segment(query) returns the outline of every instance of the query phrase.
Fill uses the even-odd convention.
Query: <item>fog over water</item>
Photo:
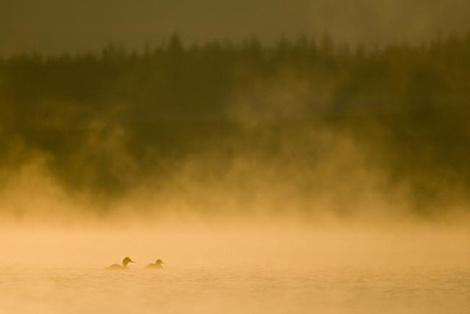
[[[469,305],[470,285],[468,229],[404,226],[334,224],[304,228],[290,224],[276,224],[259,222],[210,225],[194,223],[175,223],[115,224],[67,227],[21,227],[1,228],[0,250],[7,253],[1,261],[0,310],[4,313],[79,313],[85,311],[93,313],[126,313],[130,311],[170,313],[218,313],[222,311],[230,313],[309,313],[314,310],[329,313],[446,313],[466,313]],[[108,271],[103,268],[127,255],[135,261],[126,271]],[[162,270],[145,270],[143,266],[161,257],[165,264]]]
[[[469,4],[463,1],[295,1],[147,1],[34,1],[7,1],[0,10],[0,253],[0,314],[53,313],[288,313],[375,314],[467,313],[470,306],[470,228],[470,125],[470,57]],[[104,267],[121,262],[127,256],[134,260],[125,271],[108,271]],[[163,269],[143,269],[158,259],[163,259]]]
[[[388,204],[380,197],[372,197],[365,202],[354,202],[355,206],[362,205],[358,214],[350,217],[334,210],[330,213],[324,210],[336,202],[323,201],[313,205],[304,198],[283,200],[282,187],[274,195],[260,190],[255,202],[250,197],[241,202],[228,192],[232,186],[210,186],[212,198],[205,185],[188,188],[189,181],[184,181],[185,196],[178,193],[184,188],[169,189],[166,196],[154,196],[147,188],[123,198],[110,201],[94,197],[72,198],[36,164],[24,168],[22,175],[10,182],[2,197],[2,227],[0,231],[0,249],[4,254],[0,263],[0,311],[7,314],[28,313],[127,313],[131,311],[169,313],[310,313],[314,311],[336,314],[363,313],[466,313],[470,303],[470,259],[468,217],[458,213],[425,219],[417,217],[405,209]],[[125,271],[107,271],[104,267],[121,261],[124,256],[130,256],[135,262]],[[164,269],[148,270],[142,268],[158,258],[164,259]],[[323,208],[316,214],[305,214],[301,207],[307,204]],[[225,199],[228,208],[222,208]]]

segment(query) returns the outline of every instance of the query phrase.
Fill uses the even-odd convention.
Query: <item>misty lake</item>
[[[467,313],[470,306],[470,268],[433,268],[381,269],[353,267],[329,267],[296,269],[295,265],[288,269],[247,265],[235,267],[220,266],[185,268],[168,267],[162,270],[146,270],[134,268],[127,271],[107,271],[103,269],[27,268],[3,267],[0,273],[0,312],[4,314],[31,313],[315,313],[463,313]]]
[[[278,1],[186,1],[183,5],[171,0],[121,1],[16,1],[1,1],[0,48],[0,314],[462,314],[470,314],[470,95],[470,0],[404,1],[338,1],[316,0]],[[136,261],[126,270],[105,270],[110,265],[130,260]],[[163,259],[163,269],[145,270],[145,265]]]
[[[470,235],[467,228],[438,228],[434,226],[367,226],[363,223],[357,226],[312,226],[303,229],[299,224],[288,226],[268,224],[178,225],[174,223],[148,226],[141,224],[119,228],[100,224],[95,227],[63,227],[49,228],[17,225],[0,229],[0,314],[33,314],[92,313],[107,314],[147,313],[174,314],[178,313],[231,314],[239,313],[268,314],[314,313],[331,314],[467,314],[470,307]],[[129,270],[112,271],[104,269],[109,265],[121,262],[126,255],[136,262],[129,264]],[[154,262],[157,258],[164,261],[164,269],[143,269],[149,263]]]

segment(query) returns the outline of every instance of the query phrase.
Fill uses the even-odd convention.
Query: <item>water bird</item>
[[[106,269],[111,270],[123,270],[128,269],[127,266],[130,263],[135,263],[129,257],[125,257],[122,262],[122,265],[116,264],[111,265],[107,267],[106,268]]]
[[[157,259],[155,263],[148,264],[145,268],[148,269],[159,269],[163,268],[162,264],[164,264],[162,260],[161,259]]]

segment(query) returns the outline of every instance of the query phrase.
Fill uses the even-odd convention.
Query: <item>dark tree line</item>
[[[294,40],[282,39],[274,46],[264,46],[255,37],[238,44],[215,42],[186,46],[174,35],[165,44],[136,53],[111,44],[101,52],[50,56],[34,53],[17,54],[0,60],[0,158],[4,164],[13,167],[28,161],[27,155],[36,152],[47,156],[47,168],[71,190],[91,189],[110,195],[126,191],[142,178],[151,177],[164,179],[179,163],[200,152],[218,151],[222,160],[229,160],[235,150],[251,151],[269,158],[279,153],[277,139],[286,134],[295,134],[312,125],[320,125],[327,129],[350,134],[359,141],[369,144],[376,152],[369,158],[384,169],[391,185],[407,180],[416,191],[416,203],[421,204],[423,199],[433,199],[443,187],[470,188],[470,123],[470,33],[463,37],[451,36],[422,45],[394,44],[378,49],[335,45],[327,35],[318,41],[305,37]],[[298,143],[297,158],[315,163],[315,141]],[[237,113],[247,110],[256,127],[248,129]],[[18,145],[26,147],[21,156],[12,154]]]

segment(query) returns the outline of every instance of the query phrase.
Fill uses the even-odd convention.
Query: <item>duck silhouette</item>
[[[122,262],[122,265],[116,264],[111,265],[105,268],[108,270],[123,270],[128,269],[127,266],[130,263],[135,263],[129,257],[125,257]]]
[[[148,264],[145,268],[148,269],[159,269],[163,268],[162,264],[164,264],[162,260],[161,259],[157,259],[155,263]]]

